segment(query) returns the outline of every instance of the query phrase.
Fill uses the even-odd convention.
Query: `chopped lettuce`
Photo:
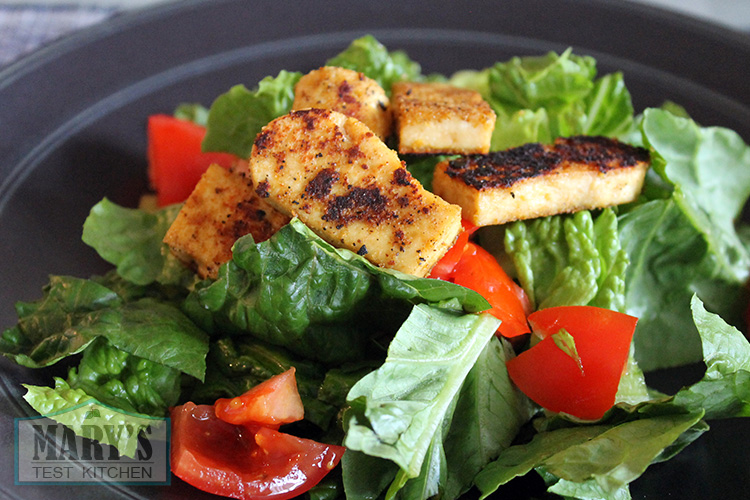
[[[347,433],[344,443],[347,448],[396,462],[400,469],[391,488],[400,489],[409,479],[419,477],[430,448],[435,444],[436,435],[443,431],[443,423],[472,367],[497,329],[498,321],[490,315],[462,315],[455,312],[426,305],[417,305],[397,333],[390,345],[385,363],[375,371],[365,376],[349,392],[348,399],[352,407],[347,423]]]
[[[261,128],[274,119],[290,112],[294,98],[294,86],[302,75],[298,72],[281,71],[275,78],[269,76],[260,81],[253,92],[243,85],[237,85],[218,97],[211,106],[207,120],[207,132],[201,147],[205,151],[232,153],[240,157],[246,158],[250,156],[255,139]]]
[[[742,312],[747,302],[746,280],[750,271],[750,254],[735,229],[736,220],[750,191],[750,147],[734,132],[719,127],[701,128],[690,119],[676,116],[665,110],[646,110],[640,125],[645,143],[652,149],[654,170],[662,187],[654,190],[645,189],[643,193],[658,193],[656,198],[646,199],[627,210],[619,218],[620,238],[630,260],[626,278],[626,311],[640,318],[635,337],[636,358],[645,371],[697,362],[701,359],[701,342],[689,314],[690,299],[695,292],[708,306],[732,324],[740,324]],[[664,185],[672,191],[665,194]]]
[[[403,80],[416,81],[422,78],[420,64],[410,59],[404,51],[390,51],[371,35],[366,35],[353,41],[347,49],[327,61],[326,65],[342,67],[360,72],[379,83],[388,94],[393,83]]]
[[[617,219],[612,209],[606,209],[594,219],[589,211],[581,211],[571,215],[562,215],[512,223],[505,232],[505,248],[512,260],[522,286],[527,293],[534,309],[566,305],[590,305],[622,311],[625,291],[625,270],[628,263],[627,256],[619,244]]]
[[[155,282],[165,285],[181,285],[186,286],[194,279],[194,275],[171,253],[167,245],[162,242],[164,236],[180,209],[180,205],[175,205],[153,212],[122,207],[105,198],[93,207],[84,224],[82,240],[97,251],[104,260],[116,266],[118,274],[125,279],[139,285],[147,285]]]
[[[165,421],[144,415],[130,414],[102,404],[80,389],[71,388],[64,380],[55,377],[55,386],[51,388],[28,385],[23,385],[27,390],[24,398],[38,413],[66,426],[82,437],[95,438],[100,442],[115,447],[121,455],[134,458],[138,445],[138,435],[150,426],[159,425],[166,425]],[[95,437],[92,428],[103,429],[109,432],[100,432]]]
[[[621,73],[614,73],[596,79],[596,62],[592,57],[574,55],[569,49],[561,54],[551,52],[543,56],[516,57],[480,71],[460,71],[451,78],[451,83],[479,91],[496,112],[497,119],[491,145],[491,150],[500,150],[532,142],[549,143],[557,137],[585,134],[590,135],[619,136],[632,130],[634,112],[630,95],[626,87]]]
[[[248,235],[235,243],[233,260],[222,268],[218,279],[198,287],[189,298],[190,309],[199,324],[210,313],[208,328],[231,331],[235,334],[250,334],[261,340],[327,363],[335,363],[362,358],[377,346],[371,341],[379,332],[393,327],[392,321],[402,322],[408,313],[408,303],[441,303],[456,300],[470,313],[487,309],[487,303],[479,294],[450,283],[416,277],[378,268],[353,252],[334,248],[314,234],[298,220],[294,219],[267,241],[257,244]]]
[[[577,134],[615,136],[649,148],[654,162],[640,200],[628,206],[520,222],[478,233],[483,245],[494,240],[496,257],[518,278],[536,308],[587,303],[639,316],[634,346],[619,387],[615,406],[597,423],[539,411],[510,381],[504,363],[515,354],[509,343],[494,335],[499,320],[479,313],[489,307],[481,295],[448,282],[414,277],[374,266],[361,256],[329,245],[296,219],[267,241],[256,244],[249,235],[237,241],[217,280],[200,280],[170,253],[162,240],[180,205],[151,212],[124,208],[104,199],[91,210],[82,238],[117,270],[88,280],[53,275],[40,301],[16,304],[19,322],[0,335],[0,352],[20,364],[38,369],[68,358],[68,379],[56,378],[54,387],[27,386],[26,400],[39,412],[85,436],[83,421],[95,407],[100,416],[134,431],[100,439],[132,457],[139,433],[172,406],[188,399],[205,403],[238,394],[294,366],[307,420],[296,427],[305,435],[348,446],[340,469],[309,493],[313,500],[334,500],[344,490],[348,499],[455,500],[477,486],[485,498],[514,478],[532,472],[540,475],[549,492],[567,498],[629,500],[629,485],[651,464],[671,458],[707,430],[706,419],[750,416],[750,344],[735,327],[748,296],[744,285],[750,272],[750,229],[735,224],[750,193],[750,149],[737,134],[723,128],[698,126],[676,104],[646,111],[637,119],[621,72],[597,77],[595,59],[567,52],[514,58],[479,71],[458,71],[449,82],[479,91],[498,114],[492,150]],[[290,111],[300,73],[284,71],[260,81],[253,91],[240,84],[217,98],[208,110],[197,104],[180,106],[175,115],[208,126],[203,148],[249,157],[256,135],[266,123]],[[417,62],[365,35],[326,63],[361,71],[388,90],[398,80],[427,80]],[[649,393],[641,371],[701,361],[707,365],[703,379],[672,396]],[[429,188],[438,157],[405,157],[409,169]]]

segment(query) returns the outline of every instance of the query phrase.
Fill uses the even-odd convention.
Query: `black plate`
[[[50,273],[85,277],[109,268],[80,239],[81,225],[91,206],[105,196],[121,204],[134,205],[145,186],[145,118],[149,113],[170,112],[181,101],[208,103],[237,82],[252,86],[263,77],[283,69],[310,70],[363,34],[372,33],[390,48],[405,48],[427,73],[484,67],[512,56],[572,49],[598,58],[600,74],[622,69],[638,110],[670,100],[683,104],[701,124],[728,126],[750,140],[750,37],[661,10],[618,1],[507,0],[480,4],[466,0],[445,0],[388,2],[340,0],[301,3],[295,0],[236,1],[186,1],[119,17],[50,46],[0,72],[0,286],[0,329],[15,323],[14,301],[38,299]],[[654,466],[632,486],[633,498],[740,498],[750,489],[750,461],[744,444],[750,442],[750,422],[735,420],[713,423],[713,429],[676,458]],[[0,464],[0,492],[17,499],[50,498],[58,494],[54,486],[13,486],[13,418],[33,414],[21,399],[21,382],[49,385],[52,370],[34,372],[0,361]],[[114,487],[70,486],[65,491],[79,498],[179,498],[201,494],[175,479],[170,487]],[[679,372],[659,375],[654,379],[663,386],[679,387]]]

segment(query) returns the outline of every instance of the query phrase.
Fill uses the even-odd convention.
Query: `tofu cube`
[[[609,138],[578,136],[558,139],[551,145],[533,143],[484,155],[474,155],[441,162],[436,168],[433,180],[433,190],[443,198],[462,207],[463,217],[478,226],[498,225],[517,220],[529,219],[582,210],[603,208],[634,201],[640,194],[649,164],[649,153],[645,149],[631,146]]]
[[[400,154],[469,154],[488,153],[496,118],[495,113],[478,92],[441,83],[396,82],[392,88],[392,104]]]
[[[367,77],[362,73],[339,67],[326,66],[312,71],[301,78],[295,87],[295,95],[292,110],[298,110],[312,108],[333,110],[362,121],[366,125],[379,137],[384,141],[392,132],[392,117],[390,107],[390,101],[384,89],[375,81]]]
[[[203,175],[166,234],[163,241],[168,245],[175,256],[191,267],[203,278],[216,278],[220,266],[232,258],[232,247],[237,239],[251,233],[256,242],[266,240],[289,221],[288,217],[278,212],[264,201],[256,194],[251,181],[245,174],[216,165],[211,165]]]
[[[391,149],[360,121],[331,110],[307,109],[292,112],[273,121],[265,127],[256,138],[249,163],[249,169],[258,193],[282,213],[297,217],[319,236],[336,247],[348,249],[363,256],[375,265],[394,269],[417,276],[424,276],[453,244],[461,228],[460,206],[452,205],[425,189],[407,170],[395,151]]]

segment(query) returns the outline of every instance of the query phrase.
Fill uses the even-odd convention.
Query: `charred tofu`
[[[232,258],[232,247],[236,240],[250,233],[257,243],[267,239],[288,222],[290,218],[278,212],[257,196],[251,182],[244,174],[226,169],[217,165],[213,165],[208,168],[183,206],[175,220],[165,235],[164,241],[179,259],[194,268],[201,277],[216,278],[220,266]]]
[[[495,113],[477,91],[454,87],[446,84],[437,83],[396,82],[392,88],[392,104],[400,154],[480,154],[488,152],[496,118]]]
[[[443,198],[462,207],[464,218],[479,226],[501,224],[511,221],[606,207],[634,201],[640,193],[649,164],[649,155],[646,149],[630,146],[608,138],[579,136],[559,139],[552,146],[534,143],[486,155],[469,156],[440,163],[436,168],[433,181],[433,190]]]
[[[384,140],[390,135],[392,127],[392,117],[390,107],[390,101],[384,89],[375,81],[367,77],[362,73],[339,67],[326,66],[312,71],[301,78],[295,87],[295,96],[292,109],[297,110],[311,108],[328,109],[340,112],[348,116],[358,119],[367,125],[377,136]]]
[[[335,246],[352,250],[378,265],[423,277],[454,242],[461,229],[461,208],[448,203],[426,190],[409,173],[395,151],[391,150],[362,122],[331,110],[308,109],[292,112],[271,122],[256,138],[249,164],[249,169],[258,194],[284,214],[297,217],[322,238]]]

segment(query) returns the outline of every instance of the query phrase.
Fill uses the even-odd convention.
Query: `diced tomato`
[[[171,469],[175,475],[186,482],[206,492],[244,500],[262,499],[282,500],[300,495],[315,485],[339,463],[344,451],[343,447],[299,438],[264,427],[253,428],[234,425],[217,418],[212,405],[196,405],[190,402],[171,410],[172,428]]]
[[[507,337],[514,337],[531,332],[525,318],[530,310],[530,302],[523,289],[514,282],[490,253],[468,239],[477,228],[464,220],[464,230],[454,245],[431,271],[429,277],[453,282],[478,292],[490,303],[491,308],[488,312],[502,321],[497,333]]]
[[[450,280],[453,270],[463,254],[470,237],[479,227],[462,218],[462,231],[454,244],[438,262],[430,272],[429,277],[435,279]]]
[[[148,175],[152,188],[156,191],[158,205],[163,206],[184,201],[190,195],[201,176],[211,164],[218,164],[224,167],[229,167],[237,161],[237,157],[227,153],[202,153],[201,144],[206,132],[206,128],[189,121],[162,114],[149,116],[147,128]]]
[[[507,362],[507,369],[512,380],[528,397],[547,410],[566,413],[587,420],[600,419],[614,403],[620,379],[626,364],[637,318],[611,310],[589,306],[564,306],[544,309],[532,313],[528,318],[535,334],[543,340]],[[562,328],[573,338],[577,359],[558,345],[553,335],[560,333]]]
[[[277,428],[281,425],[301,420],[304,416],[304,408],[298,392],[295,376],[295,368],[290,369],[263,382],[241,395],[231,399],[223,398],[214,403],[216,416],[225,421],[236,425],[251,424],[262,425]]]

